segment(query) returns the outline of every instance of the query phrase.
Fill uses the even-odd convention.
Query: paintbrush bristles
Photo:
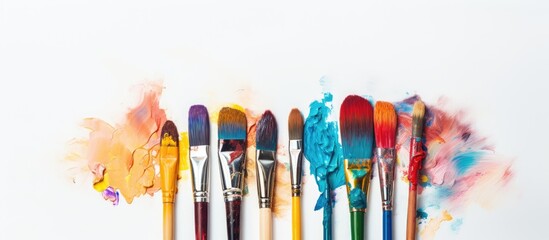
[[[397,116],[394,107],[391,103],[382,101],[378,101],[375,105],[374,114],[374,125],[376,145],[379,148],[394,148],[396,140],[397,120]]]
[[[189,110],[189,123],[188,121],[189,129],[189,142],[190,146],[210,145],[210,131],[209,116],[206,107],[202,105],[193,105]]]
[[[239,110],[229,107],[225,107],[220,110],[219,114],[218,125],[218,139],[246,139],[247,126],[247,122],[245,113]]]
[[[161,131],[161,144],[167,144],[171,146],[178,146],[179,144],[179,135],[177,129],[175,125],[172,121],[168,120],[164,123],[164,124]],[[162,140],[166,137],[170,137],[172,141],[164,141]],[[175,144],[175,145],[172,144],[176,143]]]
[[[356,95],[351,95],[346,97],[341,106],[340,113],[340,122],[341,130],[340,128],[342,142],[343,156],[346,159],[364,159],[371,158],[372,154],[373,141],[373,109],[368,100]]]
[[[303,117],[301,113],[298,109],[294,108],[295,109],[292,109],[289,115],[288,123],[289,135],[289,139],[292,140],[299,140],[303,139],[303,132],[304,122]]]
[[[424,103],[420,100],[417,100],[414,104],[413,108],[412,117],[412,137],[417,138],[421,138],[423,133],[424,119],[425,111],[425,107]]]
[[[272,113],[268,109],[262,116],[258,122],[256,128],[256,150],[264,150],[275,151],[277,144],[277,124],[275,119]]]

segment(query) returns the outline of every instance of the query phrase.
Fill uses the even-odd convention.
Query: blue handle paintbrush
[[[374,117],[374,126],[376,145],[375,153],[377,158],[383,211],[383,240],[392,240],[392,217],[393,203],[394,181],[394,170],[396,159],[396,153],[395,148],[397,124],[397,116],[394,107],[391,103],[379,101],[375,104]]]

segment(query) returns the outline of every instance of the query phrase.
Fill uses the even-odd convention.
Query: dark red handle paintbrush
[[[207,110],[203,105],[193,105],[189,111],[189,145],[190,143],[189,155],[191,166],[193,192],[195,212],[195,234],[197,240],[207,240],[208,230],[208,213],[209,191],[209,159],[210,151],[209,147],[210,143],[210,133],[209,118]]]

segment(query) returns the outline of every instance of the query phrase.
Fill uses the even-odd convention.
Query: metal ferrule
[[[291,181],[292,189],[292,196],[301,196],[301,189],[302,167],[302,161],[303,153],[302,149],[303,145],[303,140],[290,140],[289,144],[290,164]]]
[[[393,210],[394,179],[394,168],[396,160],[395,148],[376,148],[375,152],[377,157],[378,165],[378,170],[380,182],[380,187],[382,200],[382,204],[383,210]]]
[[[258,194],[259,204],[259,208],[271,208],[272,197],[274,189],[274,184],[276,161],[276,151],[258,150],[256,152],[256,174]]]
[[[219,142],[218,152],[219,158],[219,164],[220,168],[223,193],[225,201],[234,201],[242,198],[242,190],[244,181],[246,144],[245,140],[230,140],[220,139]]]
[[[371,168],[372,166],[371,159],[352,159],[354,160],[344,159],[344,167],[346,182],[346,186],[348,195],[351,194],[351,191],[356,188],[360,189],[365,195],[367,199],[371,174]],[[357,208],[350,205],[350,211],[354,212],[358,211],[365,212],[367,208]]]
[[[193,191],[193,197],[195,202],[208,202],[209,200],[209,145],[202,145],[198,146],[191,146],[189,152],[190,161],[191,165],[192,183]]]

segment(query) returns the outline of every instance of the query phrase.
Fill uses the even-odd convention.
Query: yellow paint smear
[[[190,178],[189,173],[189,143],[188,132],[182,132],[180,133],[179,146],[179,172],[178,179],[181,179],[182,181],[186,181]]]
[[[442,215],[436,218],[431,218],[426,225],[420,232],[421,239],[428,240],[434,239],[443,222],[447,222],[452,220],[453,218],[451,214],[446,210],[442,211]]]
[[[108,173],[104,175],[102,180],[93,184],[93,187],[96,191],[101,192],[102,192],[110,186],[110,183],[109,178],[110,178]]]

